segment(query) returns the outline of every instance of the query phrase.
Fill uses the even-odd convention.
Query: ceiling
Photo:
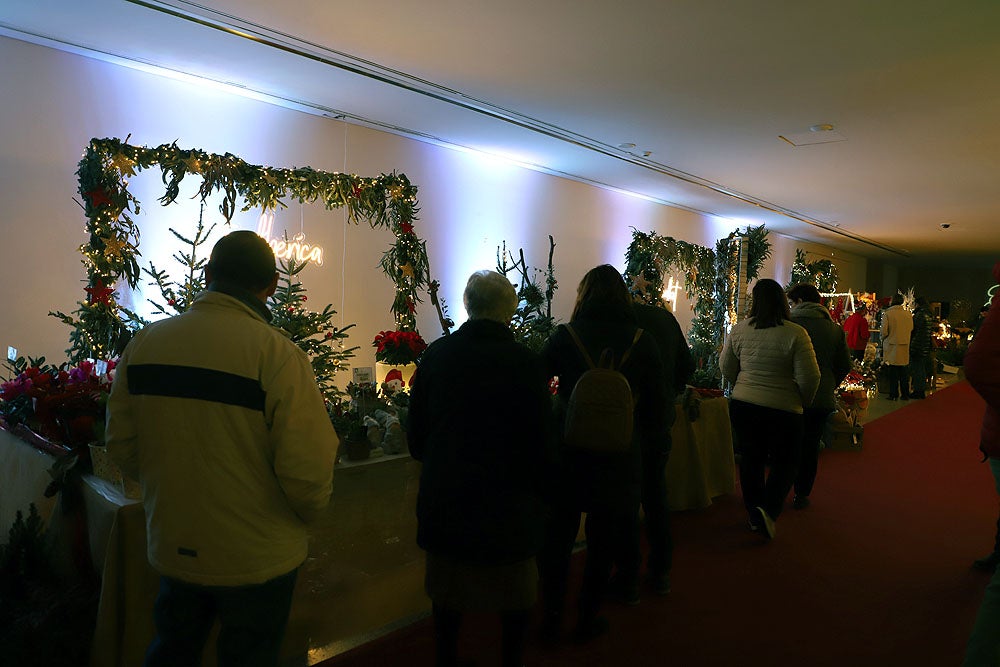
[[[1000,1],[929,1],[697,0],[424,0],[420,1],[244,0],[0,0],[0,34],[129,65],[194,75],[291,107],[430,141],[499,154],[544,171],[738,221],[878,259],[927,265],[991,263],[1000,253]]]

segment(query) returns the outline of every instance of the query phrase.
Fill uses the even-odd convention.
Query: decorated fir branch
[[[684,274],[684,292],[693,302],[694,317],[687,336],[696,364],[694,386],[718,387],[720,382],[718,361],[725,333],[736,320],[735,303],[741,288],[738,283],[740,252],[747,253],[747,281],[755,279],[772,250],[765,226],[756,227],[748,227],[742,232],[735,232],[718,241],[715,250],[653,233],[643,233],[633,229],[633,240],[627,251],[625,278],[631,289],[648,303],[660,304],[665,274],[674,268]]]
[[[153,306],[155,314],[172,315],[188,311],[195,298],[206,288],[204,271],[210,257],[199,255],[199,248],[205,244],[216,227],[214,222],[206,231],[203,221],[204,204],[202,204],[194,236],[189,239],[172,228],[168,228],[174,237],[186,245],[189,250],[176,252],[171,256],[186,269],[182,282],[178,282],[170,278],[165,270],[158,270],[151,261],[148,268],[142,269],[152,280],[151,284],[158,288],[165,305],[151,299],[146,300]]]
[[[805,252],[800,249],[796,249],[790,278],[789,287],[798,284],[810,284],[816,286],[820,293],[835,293],[839,277],[838,268],[833,262],[827,259],[821,259],[811,262],[807,262]]]
[[[417,293],[431,282],[426,259],[426,249],[412,228],[417,215],[416,191],[405,175],[393,173],[372,178],[308,168],[282,169],[249,164],[232,154],[210,154],[197,149],[181,149],[174,142],[153,148],[133,146],[117,138],[92,139],[78,167],[78,188],[86,218],[87,242],[80,246],[87,273],[86,283],[87,303],[81,302],[74,314],[50,313],[72,327],[68,354],[73,361],[86,358],[111,358],[120,354],[139,319],[121,309],[113,288],[120,280],[135,288],[141,273],[138,261],[139,231],[131,216],[140,211],[140,202],[128,191],[128,178],[145,169],[159,167],[166,190],[159,203],[169,205],[179,196],[181,181],[190,174],[201,179],[198,195],[203,202],[216,191],[222,194],[220,210],[228,224],[242,200],[242,211],[258,207],[267,210],[286,205],[282,198],[289,197],[302,203],[320,201],[329,209],[346,207],[348,219],[356,223],[363,218],[373,227],[389,228],[396,240],[381,262],[384,271],[397,287],[391,308],[399,329],[416,330]]]
[[[354,324],[341,328],[332,323],[336,312],[329,303],[319,312],[308,310],[304,305],[308,298],[305,288],[297,276],[309,264],[291,259],[279,261],[279,287],[267,303],[273,315],[271,324],[283,330],[308,356],[321,392],[328,404],[338,403],[345,394],[334,384],[337,373],[347,369],[357,347],[345,349],[342,342],[348,337],[347,332]]]
[[[551,303],[558,284],[554,274],[553,259],[555,244],[550,234],[547,270],[529,267],[526,262],[523,249],[519,250],[518,259],[514,257],[513,253],[507,250],[505,241],[497,251],[497,272],[507,277],[511,271],[518,273],[517,291],[518,306],[512,319],[510,327],[516,340],[533,350],[540,351],[557,324],[551,313]],[[545,279],[545,289],[534,279],[533,274],[544,273]]]

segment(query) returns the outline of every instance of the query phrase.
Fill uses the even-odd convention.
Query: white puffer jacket
[[[263,305],[215,291],[201,293],[187,312],[147,326],[132,339],[122,356],[108,404],[107,448],[123,470],[140,481],[146,518],[148,558],[154,569],[167,576],[200,585],[235,586],[260,583],[293,570],[306,559],[308,543],[307,523],[322,514],[329,503],[337,441],[307,357],[294,343],[265,321]]]
[[[751,318],[735,324],[725,342],[720,359],[720,367],[725,378],[734,385],[731,398],[757,405],[802,414],[804,405],[810,405],[818,388],[821,375],[809,335],[804,328],[787,320],[780,326],[761,329],[754,328]]]

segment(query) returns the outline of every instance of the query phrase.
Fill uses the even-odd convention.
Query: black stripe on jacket
[[[266,394],[257,380],[222,371],[195,367],[157,364],[128,365],[127,374],[129,393],[135,395],[148,395],[196,399],[243,407],[264,412]]]

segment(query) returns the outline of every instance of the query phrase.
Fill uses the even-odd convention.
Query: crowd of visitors
[[[503,667],[520,667],[537,598],[541,592],[541,641],[556,643],[567,629],[570,563],[583,516],[587,551],[570,638],[585,643],[609,630],[601,606],[611,592],[630,605],[639,604],[640,591],[668,595],[673,558],[666,484],[676,398],[695,368],[678,322],[668,310],[629,290],[616,268],[601,264],[582,277],[569,323],[558,325],[539,354],[516,342],[509,326],[519,301],[507,277],[492,271],[475,272],[463,292],[468,319],[457,331],[430,344],[413,379],[408,421],[409,451],[422,464],[417,505],[417,543],[426,553],[425,590],[432,603],[438,667],[456,666],[463,614],[473,611],[496,612],[501,620]],[[217,242],[206,270],[208,287],[188,312],[145,328],[124,352],[109,403],[108,450],[126,472],[140,479],[146,511],[149,560],[163,576],[153,615],[157,635],[147,654],[146,665],[197,664],[212,625],[219,620],[219,665],[275,665],[287,620],[297,571],[306,556],[307,525],[327,508],[337,442],[304,353],[269,326],[266,299],[276,288],[275,258],[268,245],[251,232],[233,232]],[[770,541],[791,489],[796,510],[809,507],[824,427],[836,407],[835,392],[868,342],[868,323],[860,309],[840,327],[812,285],[795,285],[786,292],[774,279],[760,279],[754,284],[748,316],[733,325],[721,351],[718,368],[731,389],[729,409],[749,530]],[[896,297],[880,325],[883,355],[890,374],[889,399],[924,397],[931,328],[926,301],[918,298],[912,316]],[[969,379],[989,403],[981,447],[1000,481],[996,436],[996,298],[967,361]],[[991,584],[968,652],[997,651],[1000,573]],[[644,583],[640,515],[644,517],[647,551]]]

